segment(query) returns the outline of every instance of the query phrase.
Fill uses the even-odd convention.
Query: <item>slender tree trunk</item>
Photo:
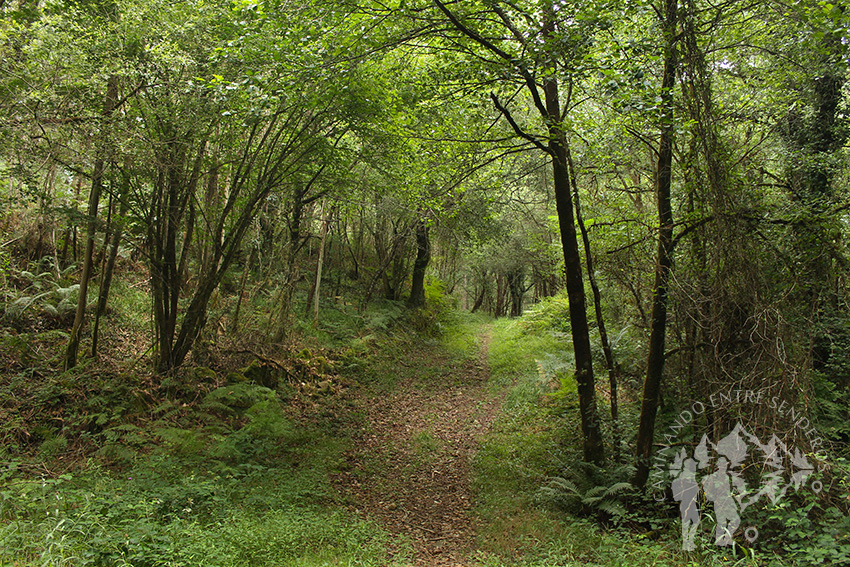
[[[300,275],[297,259],[299,253],[305,242],[305,238],[302,234],[302,228],[305,204],[304,198],[308,188],[300,187],[294,190],[292,209],[288,223],[289,240],[287,244],[285,256],[285,272],[280,294],[278,298],[278,305],[279,313],[276,332],[274,338],[278,343],[288,336],[291,324],[292,304],[294,296],[295,287]]]
[[[423,307],[425,304],[425,298],[424,283],[426,270],[431,258],[431,248],[429,236],[429,228],[421,212],[416,227],[416,237],[417,253],[413,268],[411,291],[409,301],[409,305],[414,308]]]
[[[663,28],[665,45],[664,54],[664,67],[661,93],[662,121],[655,183],[659,222],[659,232],[650,331],[649,348],[637,440],[637,466],[634,483],[637,488],[644,488],[648,479],[650,469],[655,422],[660,395],[662,377],[665,361],[665,355],[669,276],[672,264],[672,241],[673,225],[671,195],[673,140],[674,134],[673,111],[673,91],[678,63],[676,46],[677,38],[678,0],[665,0],[665,10]]]
[[[557,82],[549,80],[543,85],[550,122],[549,131],[550,137],[549,146],[552,158],[554,189],[565,264],[571,328],[576,366],[576,378],[581,416],[581,424],[584,440],[584,460],[598,464],[604,463],[604,447],[595,399],[595,383],[592,362],[592,354],[586,310],[586,301],[574,214],[567,155],[568,151],[567,141],[560,122],[560,101]],[[554,26],[549,24],[550,28],[546,35],[554,33]]]
[[[570,320],[576,366],[576,378],[581,416],[581,425],[584,438],[584,460],[599,464],[604,463],[604,447],[597,412],[595,396],[595,384],[592,365],[592,355],[586,311],[585,294],[573,214],[573,207],[566,164],[566,155],[563,135],[559,134],[560,140],[556,138],[549,143],[554,153],[553,164],[554,184],[561,236],[566,268],[566,282],[569,301]]]
[[[588,233],[583,218],[576,174],[571,154],[568,150],[567,157],[575,203],[576,220],[580,230],[584,249],[588,276],[592,291],[595,314],[609,379],[610,397],[610,408],[612,420],[612,442],[615,462],[619,460],[621,443],[618,416],[618,388],[616,367],[603,316],[600,290],[595,275],[595,267]]]
[[[476,299],[471,309],[471,313],[475,313],[482,305],[484,301],[487,289],[486,283],[482,283],[481,290]],[[486,274],[485,272],[484,277],[486,281]]]
[[[401,221],[393,222],[393,235],[390,250],[391,265],[392,269],[386,272],[387,281],[386,298],[392,301],[400,300],[402,295],[402,286],[406,279],[408,271],[407,248],[408,227],[402,226],[400,231]]]
[[[245,293],[248,277],[253,264],[256,251],[256,248],[252,248],[240,279],[239,292],[232,320],[232,332],[234,335],[238,333],[239,327],[239,320],[241,308]]]
[[[120,244],[123,234],[123,218],[113,219],[113,228],[108,245],[108,254],[102,275],[96,312],[92,335],[92,357],[97,356],[97,351],[99,339],[99,327],[101,319],[104,315],[106,310],[112,280]],[[122,199],[120,206],[118,216],[121,217],[126,213],[126,201]]]
[[[106,258],[109,250],[109,242],[111,241],[113,230],[113,221],[115,214],[116,207],[113,192],[110,192],[107,208],[107,215],[104,226],[103,244],[98,251],[93,262],[95,266],[101,266],[101,270],[106,262]]]
[[[59,260],[61,269],[67,268],[67,253],[71,237],[71,229],[68,225],[63,233],[63,242]]]
[[[160,373],[168,373],[181,364],[187,352],[180,352],[179,343],[186,338],[187,324],[190,332],[200,331],[194,326],[192,306],[187,310],[180,308],[179,301],[184,287],[189,246],[193,238],[195,216],[193,202],[201,172],[206,145],[203,140],[191,145],[188,140],[173,139],[163,145],[161,160],[162,166],[155,183],[155,188],[149,213],[148,240],[150,244],[151,282],[153,299],[157,349],[156,367]],[[198,277],[199,289],[207,286],[206,273]],[[181,313],[185,313],[179,336],[178,323]],[[200,293],[196,289],[194,297]],[[186,152],[192,152],[193,157]]]
[[[108,136],[103,135],[94,166],[88,205],[87,234],[86,245],[80,284],[78,303],[66,353],[64,366],[66,371],[76,365],[87,301],[88,284],[93,268],[94,243],[97,226],[97,216],[99,203],[103,185]],[[118,81],[116,76],[109,76],[103,112],[104,125],[104,135],[108,127],[107,122],[117,101],[118,92]]]
[[[495,303],[493,313],[494,317],[500,317],[504,315],[505,309],[505,277],[500,273],[496,273],[496,292]]]
[[[312,299],[313,321],[314,325],[318,327],[319,319],[319,314],[321,287],[321,283],[323,268],[326,242],[330,224],[332,213],[323,216],[322,225],[320,236],[320,241],[315,281],[312,293]]]
[[[507,274],[507,281],[511,307],[510,308],[510,317],[519,317],[522,313],[522,308],[524,293],[524,282],[525,276],[522,269],[517,269]]]

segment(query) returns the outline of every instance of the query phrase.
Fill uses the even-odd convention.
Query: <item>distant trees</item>
[[[456,33],[447,39],[453,47],[480,61],[488,61],[491,74],[503,69],[511,79],[512,99],[521,90],[524,94],[524,101],[533,108],[541,125],[528,129],[521,126],[515,114],[499,97],[497,92],[491,93],[493,103],[522,140],[547,154],[551,159],[553,185],[566,272],[566,285],[570,307],[570,323],[576,366],[576,381],[578,385],[585,458],[588,462],[603,463],[604,447],[596,406],[595,384],[586,307],[586,301],[573,204],[571,174],[568,163],[571,150],[566,126],[567,112],[571,108],[576,64],[583,56],[586,38],[594,33],[596,24],[574,20],[566,7],[555,7],[553,3],[544,3],[538,13],[534,10],[524,11],[516,5],[484,4],[472,3],[463,13],[454,11],[438,0],[433,1]],[[571,78],[561,85],[562,72]],[[561,87],[566,89],[565,100],[561,98]],[[487,23],[479,29],[479,21]]]

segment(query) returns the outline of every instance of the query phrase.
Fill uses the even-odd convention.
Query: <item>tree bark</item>
[[[604,448],[595,397],[595,384],[586,308],[586,300],[573,207],[570,174],[568,163],[569,147],[563,128],[558,83],[553,78],[546,81],[543,86],[549,130],[549,148],[552,159],[554,190],[566,270],[566,284],[569,301],[570,321],[576,367],[576,378],[584,443],[583,451],[585,461],[597,464],[604,463]],[[550,10],[545,11],[547,20],[544,26],[544,37],[550,37],[555,34],[554,17]]]
[[[232,326],[231,330],[234,335],[238,333],[240,317],[241,307],[245,294],[248,277],[255,259],[256,248],[252,248],[246,263],[243,268],[243,272],[241,276],[238,294],[237,301],[232,318]]]
[[[568,163],[575,202],[576,220],[581,233],[589,281],[591,285],[596,320],[600,335],[600,339],[608,373],[610,393],[610,408],[612,420],[612,443],[615,462],[619,461],[621,440],[620,436],[618,416],[618,393],[617,372],[603,316],[600,290],[595,275],[595,267],[588,233],[583,219],[575,169],[571,154],[567,152]]]
[[[97,351],[99,339],[99,330],[100,322],[106,311],[113,275],[121,240],[123,236],[123,216],[126,212],[126,200],[121,199],[119,208],[118,219],[113,219],[113,228],[108,245],[108,254],[102,276],[101,281],[95,319],[92,334],[92,346],[91,353],[93,357],[97,356]]]
[[[493,310],[493,315],[496,317],[502,317],[505,313],[505,292],[506,288],[504,275],[500,273],[495,273],[496,283],[496,291],[495,304]]]
[[[576,232],[566,159],[565,136],[554,126],[551,132],[553,139],[549,142],[553,153],[553,174],[557,209],[566,269],[566,284],[569,302],[570,322],[576,368],[576,377],[581,417],[581,424],[584,440],[583,452],[585,461],[600,464],[604,462],[604,448],[595,397],[595,384],[592,363],[592,354],[586,310],[586,300]],[[554,94],[552,108],[558,108],[556,86],[549,85],[547,95]]]
[[[476,298],[473,305],[471,309],[471,313],[475,313],[479,309],[480,309],[484,301],[487,289],[486,281],[482,281],[481,291]],[[487,275],[485,271],[483,280],[486,280]]]
[[[671,197],[673,140],[674,135],[673,114],[673,91],[678,63],[676,44],[678,12],[678,0],[665,0],[663,30],[665,45],[661,97],[662,116],[656,177],[656,193],[659,222],[659,232],[651,317],[649,346],[637,441],[637,466],[633,485],[641,489],[645,487],[650,471],[655,422],[659,400],[665,356],[669,276],[672,264],[673,232],[673,221]]]
[[[97,228],[97,216],[105,169],[105,160],[108,147],[107,122],[118,100],[118,77],[113,75],[109,77],[102,115],[104,122],[104,129],[93,170],[91,187],[88,204],[87,236],[76,312],[67,347],[64,365],[65,371],[76,366],[87,301],[88,283],[92,275],[95,235]]]
[[[426,270],[431,258],[431,248],[429,236],[429,228],[421,212],[416,227],[416,238],[417,254],[413,265],[411,289],[410,297],[408,303],[412,307],[417,308],[425,306],[425,294],[424,285]]]
[[[511,306],[510,311],[510,317],[519,317],[522,313],[522,307],[525,290],[524,285],[525,275],[523,269],[517,269],[507,273],[507,280]]]
[[[318,258],[317,263],[315,282],[312,293],[312,299],[313,321],[314,326],[318,326],[319,320],[319,313],[322,275],[323,269],[326,242],[330,224],[332,213],[328,213],[327,215],[323,215]],[[324,209],[324,203],[322,208]]]

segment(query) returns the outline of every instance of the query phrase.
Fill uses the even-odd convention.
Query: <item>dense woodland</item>
[[[470,565],[670,564],[845,564],[850,558],[848,444],[850,440],[850,168],[847,163],[849,13],[841,2],[805,0],[590,0],[234,1],[0,0],[0,549],[0,565],[405,565],[403,551],[368,539],[376,528],[348,519],[335,497],[324,496],[279,526],[282,533],[301,532],[288,554],[174,555],[175,533],[212,554],[207,537],[237,543],[239,529],[213,536],[208,526],[236,525],[223,501],[239,507],[263,474],[303,478],[276,468],[310,446],[331,455],[327,438],[348,436],[346,425],[327,425],[351,395],[406,354],[486,334],[497,398],[531,380],[536,388],[523,405],[508,393],[495,427],[512,464],[502,463],[488,438],[474,474],[493,474],[524,458],[525,484],[501,485],[526,507],[478,510],[480,517],[521,514],[566,531],[525,533],[515,549],[486,548]],[[794,488],[753,512],[759,541],[732,527],[735,545],[681,551],[679,510],[658,454],[729,434],[738,422],[759,440],[774,437],[813,463],[819,491]],[[567,552],[569,531],[620,538],[626,555],[599,557]],[[684,410],[711,407],[690,415],[686,434],[668,435]],[[135,507],[108,503],[109,492],[138,495]],[[277,487],[284,499],[309,490],[298,484]],[[246,534],[273,520],[244,516]],[[156,469],[173,473],[174,486],[152,480]]]

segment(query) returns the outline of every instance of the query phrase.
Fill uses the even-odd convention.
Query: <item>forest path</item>
[[[487,383],[490,375],[487,363],[490,329],[486,326],[478,337],[478,354],[463,358],[451,355],[441,346],[427,346],[409,351],[395,360],[397,380],[388,392],[366,387],[355,396],[355,407],[362,415],[363,422],[360,432],[354,437],[356,448],[348,454],[350,470],[338,479],[341,489],[350,496],[362,516],[376,521],[393,534],[401,536],[413,545],[413,565],[442,567],[468,566],[474,547],[476,531],[471,492],[472,460],[480,439],[489,429],[499,409],[500,401],[488,392]]]

